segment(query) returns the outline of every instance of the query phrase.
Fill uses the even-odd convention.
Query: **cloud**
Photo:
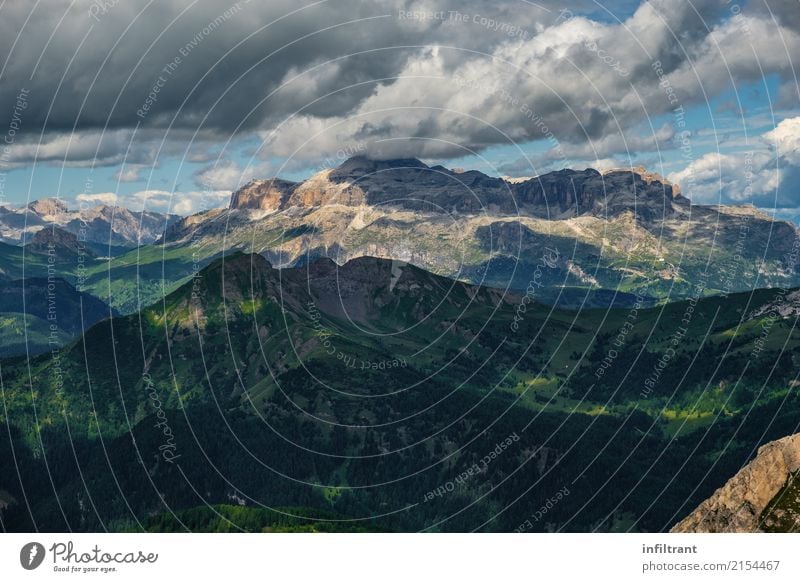
[[[781,209],[784,215],[791,209],[800,208],[800,190],[796,187],[800,178],[800,116],[781,121],[776,128],[761,135],[760,139],[769,149],[751,147],[749,151],[738,153],[709,153],[692,162],[684,169],[669,175],[669,179],[681,185],[684,193],[696,203],[707,204],[737,204],[750,203],[762,208]]]
[[[619,153],[629,156],[639,153],[668,150],[675,147],[673,141],[675,134],[673,126],[669,124],[665,124],[648,135],[626,135],[619,133],[612,134],[584,143],[563,145],[562,149],[565,155],[570,158],[583,157],[587,159],[609,156]],[[551,152],[548,157],[552,159],[557,155]]]
[[[312,107],[312,112],[323,117],[348,111],[373,90],[354,86],[361,81],[392,76],[415,50],[403,47],[438,41],[485,51],[509,38],[502,33],[483,34],[487,28],[469,24],[465,26],[434,20],[423,22],[398,17],[401,12],[424,9],[427,2],[400,0],[305,2],[274,0],[267,2],[193,2],[189,0],[164,0],[144,6],[126,2],[100,3],[90,0],[51,0],[46,11],[24,3],[5,3],[0,20],[0,54],[9,55],[0,96],[0,111],[8,111],[20,87],[30,89],[31,106],[26,113],[25,128],[38,133],[45,125],[53,130],[147,127],[215,128],[224,134],[239,126],[257,127],[266,119],[280,119],[293,112],[299,104],[341,87],[353,87]],[[534,6],[519,12],[512,4],[488,5],[478,0],[436,2],[436,10],[457,10],[529,28],[555,15]],[[281,94],[270,95],[285,78],[336,57],[344,60],[303,79]]]
[[[105,192],[103,193],[88,194],[82,193],[77,195],[76,200],[79,204],[84,203],[90,206],[103,205],[114,206],[118,204],[118,195],[111,192]]]
[[[794,165],[800,165],[800,117],[794,117],[782,121],[772,130],[764,134],[762,137],[769,144],[774,147],[777,156]]]
[[[147,210],[174,214],[187,215],[214,208],[227,206],[230,198],[230,191],[198,191],[172,192],[157,190],[145,190],[126,196],[121,200],[120,204],[130,209],[139,210]]]
[[[230,161],[221,161],[205,167],[197,171],[194,176],[195,182],[199,185],[222,190],[234,190],[249,180],[243,176],[243,171],[238,164]]]
[[[127,166],[121,169],[114,173],[113,178],[118,181],[127,183],[144,181],[144,178],[139,174],[145,168],[139,167],[135,167]]]
[[[319,157],[341,144],[366,143],[371,156],[380,158],[414,156],[428,158],[458,157],[494,145],[548,139],[568,153],[563,157],[607,157],[616,154],[670,147],[671,127],[652,128],[652,136],[637,137],[630,134],[655,115],[670,113],[676,105],[664,88],[669,87],[680,105],[688,107],[769,73],[791,77],[791,58],[800,57],[800,37],[795,30],[781,27],[759,14],[731,18],[719,1],[689,3],[665,0],[643,3],[627,21],[616,25],[599,23],[577,15],[556,21],[529,38],[511,39],[482,54],[436,45],[418,50],[391,81],[381,83],[353,109],[337,116],[320,117],[299,108],[296,114],[281,121],[275,133],[263,132],[265,155]],[[304,89],[293,92],[309,101],[302,75],[283,78],[287,92],[298,82]],[[656,75],[653,62],[659,62],[664,78]],[[750,33],[743,40],[743,26]]]
[[[52,0],[45,11],[21,2],[5,3],[0,11],[0,53],[8,56],[0,89],[0,111],[12,111],[21,88],[29,92],[16,143],[0,161],[0,170],[40,163],[73,166],[155,165],[166,155],[209,164],[194,177],[221,191],[235,188],[277,158],[289,158],[288,167],[315,163],[346,147],[380,158],[413,156],[431,160],[460,157],[500,144],[546,141],[554,148],[540,161],[546,165],[556,159],[606,160],[669,147],[669,127],[649,128],[649,119],[673,110],[666,86],[685,108],[733,91],[739,85],[769,77],[780,83],[780,102],[797,105],[793,62],[800,57],[800,35],[796,0],[762,0],[741,5],[712,0],[658,0],[616,3],[610,14],[590,0],[574,0],[566,12],[553,0],[531,3],[473,0],[343,0],[308,3],[285,0],[221,3],[166,0],[134,7],[132,3]],[[262,143],[253,165],[240,167],[228,162],[213,162],[254,136]],[[137,173],[126,168],[117,178],[136,181]],[[657,60],[665,73],[661,79],[652,66]]]
[[[8,168],[14,168],[34,163],[54,163],[60,165],[81,167],[94,165],[98,166],[113,165],[125,161],[127,151],[129,160],[133,163],[145,161],[153,157],[142,151],[128,152],[133,131],[124,129],[105,132],[95,131],[68,133],[57,132],[48,134],[35,139],[30,138],[18,141],[10,149],[4,160]]]
[[[102,205],[123,207],[133,211],[139,212],[143,210],[173,214],[188,215],[213,208],[226,207],[230,198],[230,192],[209,190],[205,191],[172,192],[160,190],[144,190],[126,195],[122,195],[111,192],[77,195],[76,200],[79,205],[83,203],[91,206]]]
[[[271,164],[263,162],[243,167],[235,162],[228,160],[219,160],[206,166],[195,172],[194,177],[195,183],[201,188],[231,192],[239,188],[253,179],[272,175],[273,169]]]
[[[634,165],[631,160],[621,160],[613,157],[599,158],[588,158],[553,159],[547,154],[528,158],[522,157],[510,162],[500,164],[497,169],[500,173],[512,177],[534,177],[548,172],[565,168],[581,169],[592,168],[600,171]]]
[[[643,153],[670,150],[676,147],[674,142],[675,132],[671,125],[665,124],[649,135],[633,135],[627,137],[621,134],[614,134],[578,144],[560,143],[543,154],[527,158],[523,156],[512,162],[501,164],[499,170],[513,175],[523,172],[540,174],[546,171],[567,167],[578,168],[590,167],[600,170],[637,165],[641,165],[641,160],[637,161],[633,158]]]
[[[41,135],[33,136],[24,134],[13,142],[0,158],[0,170],[10,170],[36,164],[46,164],[61,167],[105,167],[125,164],[129,169],[159,166],[161,156],[185,157],[189,162],[200,162],[214,159],[210,152],[216,143],[215,135],[207,131],[193,132],[178,130],[167,132],[149,129],[116,129],[107,131],[91,130],[71,132],[47,132]],[[127,172],[126,176],[133,177],[133,172]]]

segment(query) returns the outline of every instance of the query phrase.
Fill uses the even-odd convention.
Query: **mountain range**
[[[255,180],[233,193],[229,209],[217,209],[178,220],[168,229],[162,242],[166,258],[178,258],[189,247],[196,260],[207,261],[232,248],[261,254],[277,266],[294,266],[325,256],[341,264],[359,256],[372,256],[408,262],[435,273],[473,283],[524,291],[535,278],[539,300],[564,307],[630,305],[638,294],[657,301],[692,297],[702,280],[702,294],[727,293],[762,287],[799,285],[797,231],[793,225],[773,219],[751,207],[694,206],[674,184],[639,167],[605,172],[563,170],[524,180],[493,178],[476,171],[453,171],[440,166],[430,167],[416,159],[377,161],[358,156],[333,169],[323,170],[299,184],[279,179]],[[186,265],[172,264],[171,272],[188,276]]]
[[[17,208],[0,206],[0,242],[12,244],[26,244],[40,231],[48,227],[56,227],[81,237],[81,241],[95,244],[99,247],[104,245],[107,255],[110,249],[113,255],[123,249],[145,244],[151,244],[160,238],[167,227],[179,217],[175,215],[167,215],[149,211],[134,212],[120,206],[96,205],[72,210],[62,200],[54,198],[46,198],[31,202],[25,206]]]
[[[794,463],[775,473],[758,469],[777,448],[756,449],[797,432],[800,420],[796,373],[800,351],[796,228],[750,208],[694,206],[678,186],[641,168],[555,172],[531,179],[504,179],[406,160],[377,161],[359,157],[302,181],[256,180],[232,193],[230,206],[185,217],[148,216],[149,234],[116,226],[113,219],[97,222],[96,241],[86,242],[64,206],[48,199],[11,213],[17,218],[35,214],[43,223],[0,247],[0,323],[5,434],[0,443],[0,459],[14,459],[15,471],[0,472],[0,523],[6,531],[523,531],[616,531],[721,530],[741,515],[730,509],[743,497],[741,483],[753,482],[759,501],[744,517],[768,530],[785,530],[795,522]]]
[[[633,305],[640,300],[652,305],[666,301],[767,287],[800,286],[798,229],[747,206],[730,207],[693,205],[676,184],[640,167],[603,172],[563,170],[528,179],[499,179],[474,171],[450,170],[411,159],[377,161],[355,156],[334,169],[326,169],[299,183],[274,178],[253,181],[232,193],[229,206],[182,217],[98,207],[93,229],[80,257],[66,257],[55,266],[58,275],[124,313],[132,313],[162,298],[214,259],[233,251],[260,253],[277,267],[298,266],[325,256],[342,265],[352,258],[370,256],[405,262],[456,280],[517,291],[534,290],[537,301],[569,309]],[[80,224],[76,214],[57,201],[45,200],[2,216],[0,220],[34,215],[39,225],[16,235],[16,244],[0,244],[0,278],[21,277],[22,239],[27,243],[29,275],[42,277],[45,266],[37,257],[37,241],[31,229],[70,245],[56,230],[74,232]],[[75,276],[80,261],[83,277]],[[109,239],[122,246],[109,247]]]

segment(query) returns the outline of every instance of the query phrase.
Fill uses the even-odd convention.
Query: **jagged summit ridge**
[[[658,175],[639,168],[614,170],[603,174],[591,168],[580,171],[570,169],[560,170],[522,181],[506,180],[489,176],[478,171],[455,171],[439,166],[431,167],[416,159],[378,160],[358,156],[349,159],[336,168],[321,171],[303,182],[295,183],[276,178],[251,182],[232,194],[230,208],[237,210],[278,211],[293,207],[310,208],[328,205],[361,206],[388,206],[426,212],[516,214],[557,219],[583,215],[608,216],[631,210],[643,219],[654,219],[674,214],[674,206],[686,203],[675,186]]]
[[[363,176],[382,171],[399,170],[429,169],[429,167],[421,161],[415,158],[392,159],[386,160],[374,160],[364,156],[355,156],[348,159],[337,167],[331,170],[331,176],[335,178],[354,178]]]
[[[33,201],[27,205],[27,208],[41,217],[55,217],[67,213],[69,210],[66,204],[62,200],[55,198],[44,198],[42,199]]]
[[[123,247],[129,247],[153,243],[161,237],[167,227],[177,221],[181,217],[149,211],[132,211],[120,206],[110,206],[102,204],[87,208],[70,209],[64,201],[56,198],[42,198],[19,208],[3,207],[0,211],[0,241],[15,244],[24,244],[31,241],[38,231],[48,228],[57,227],[80,237],[86,242]]]
[[[711,291],[729,292],[751,288],[757,279],[760,285],[790,287],[800,284],[800,270],[791,246],[797,235],[796,227],[745,208],[693,205],[662,177],[638,167],[608,171],[564,169],[517,182],[470,171],[427,165],[417,159],[375,160],[356,156],[334,169],[325,169],[298,183],[275,178],[253,181],[232,194],[230,208],[209,211],[179,220],[165,235],[164,244],[180,247],[201,241],[206,248],[233,248],[262,254],[277,267],[298,266],[326,256],[340,263],[363,255],[406,262],[444,276],[499,287],[525,290],[544,257],[553,257],[541,283],[551,289],[570,288],[646,290],[659,296],[689,296],[709,260],[733,267],[714,271],[704,284]],[[742,241],[743,223],[747,224],[745,245]],[[687,247],[697,254],[686,255]]]

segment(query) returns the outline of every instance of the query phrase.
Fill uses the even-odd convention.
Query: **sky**
[[[184,215],[227,204],[231,191],[252,179],[277,176],[298,181],[356,154],[381,159],[415,157],[432,164],[473,169],[500,176],[534,176],[564,167],[601,169],[642,165],[680,184],[684,194],[698,204],[752,204],[781,218],[800,221],[800,86],[795,63],[800,62],[800,3],[796,0],[692,0],[533,2],[526,0],[439,0],[217,1],[49,0],[45,2],[5,2],[0,9],[0,205],[17,205],[56,195],[71,205],[106,203]]]

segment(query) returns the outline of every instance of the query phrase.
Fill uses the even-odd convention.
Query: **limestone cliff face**
[[[27,208],[41,217],[56,217],[68,212],[68,208],[63,201],[53,198],[44,198],[46,199],[36,200],[28,204]]]
[[[275,178],[267,180],[254,180],[232,194],[230,207],[236,209],[264,210],[268,211],[277,210],[283,206],[291,193],[295,183]]]
[[[309,208],[330,205],[357,206],[368,205],[438,213],[486,213],[515,214],[552,219],[564,219],[581,215],[607,217],[634,210],[640,219],[652,220],[675,214],[674,204],[687,203],[671,184],[656,174],[646,172],[643,168],[615,170],[602,175],[594,169],[579,171],[566,169],[548,173],[525,181],[509,181],[489,176],[477,171],[455,171],[439,166],[429,167],[418,160],[409,159],[377,161],[355,156],[334,169],[324,170],[298,184],[277,179],[253,181],[232,194],[231,209],[283,210],[290,207]]]
[[[333,171],[327,170],[313,176],[296,187],[288,201],[288,206],[305,207],[310,207],[326,205],[334,205],[357,206],[366,203],[366,195],[359,184],[355,181],[333,179]]]
[[[762,532],[760,520],[763,511],[784,487],[792,474],[800,470],[800,433],[765,444],[759,449],[757,456],[686,518],[673,527],[672,531],[684,533],[722,532]]]

